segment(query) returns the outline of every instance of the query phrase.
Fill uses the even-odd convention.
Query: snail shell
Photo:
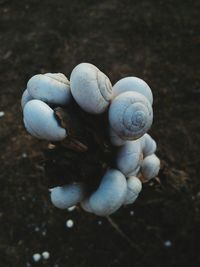
[[[89,199],[88,198],[84,199],[81,203],[81,207],[82,207],[84,211],[91,213],[93,213],[93,212],[90,206]]]
[[[21,105],[22,109],[23,109],[27,102],[33,99],[28,92],[27,88],[23,93],[22,96],[21,101]]]
[[[143,176],[144,180],[144,182],[146,182],[151,179],[157,176],[160,168],[160,161],[158,157],[154,154],[153,154],[144,158],[144,159],[141,165],[141,172]]]
[[[60,209],[66,209],[70,207],[75,205],[81,201],[82,201],[85,196],[85,188],[83,184],[81,183],[75,183],[68,185],[55,187],[51,189],[51,200],[54,206]]]
[[[25,106],[23,111],[24,115],[24,123],[27,130],[30,134],[40,139],[44,139],[52,141],[58,141],[63,140],[66,136],[66,130],[60,126],[59,125],[55,117],[54,112],[47,104],[39,100],[33,99],[35,100],[30,100]]]
[[[125,144],[126,141],[122,139],[115,133],[111,127],[110,127],[109,131],[111,144],[115,146],[120,146],[124,144]]]
[[[34,76],[28,81],[27,85],[27,89],[31,97],[35,99],[41,100],[45,102],[50,104],[54,104],[65,105],[69,103],[72,97],[71,96],[70,87],[69,82],[65,75],[60,73],[48,73],[44,74],[39,74]]]
[[[142,152],[140,140],[135,140],[137,141],[127,141],[124,145],[119,148],[116,161],[117,167],[125,176],[129,176],[136,175],[139,170],[142,159]]]
[[[113,87],[113,98],[117,97],[120,93],[131,91],[140,93],[146,97],[149,101],[152,106],[153,102],[153,97],[152,92],[150,88],[147,83],[143,80],[139,78],[135,77],[127,77],[118,81]]]
[[[143,135],[148,131],[152,124],[153,118],[153,114],[152,107],[147,99],[142,95],[136,92],[125,92],[116,97],[112,102],[109,109],[109,122],[111,127],[120,138],[124,140],[134,140],[139,138]]]
[[[103,177],[99,187],[98,188],[89,198],[90,199],[85,200],[83,204],[83,208],[86,207],[86,210],[94,213],[97,215],[101,216],[105,216],[113,213],[118,209],[120,208],[124,201],[127,189],[127,185],[125,176],[119,171],[117,170],[112,169],[107,171],[105,175]]]
[[[142,184],[140,180],[136,177],[134,176],[132,176],[127,179],[127,190],[126,197],[124,203],[125,204],[132,204],[137,198],[142,189]]]
[[[154,154],[157,148],[156,142],[154,140],[149,134],[145,134],[141,139],[143,140],[141,140],[142,144],[142,148],[144,157],[146,157],[150,155]]]
[[[108,77],[103,73],[95,66],[91,64],[87,63],[81,63],[74,68],[71,74],[70,80],[71,90],[73,96],[75,100],[82,109],[87,112],[94,114],[99,114],[104,112],[108,106],[110,101],[112,97],[112,86],[110,81]]]

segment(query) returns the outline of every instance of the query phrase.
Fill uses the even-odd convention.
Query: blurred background
[[[14,1],[8,0],[0,0],[0,267],[22,267],[41,266],[58,267],[123,266],[148,267],[200,266],[199,248],[200,230],[200,180],[199,176],[200,152],[200,83],[198,49],[200,43],[199,26],[199,1],[163,0],[109,0],[105,1],[79,0],[70,1],[66,0],[29,0]],[[121,209],[111,217],[115,225],[106,219],[86,213],[79,209],[70,212],[58,210],[51,205],[42,163],[42,149],[46,144],[33,138],[24,131],[20,101],[21,95],[29,78],[35,74],[49,72],[62,72],[69,78],[72,69],[80,62],[89,62],[94,64],[109,76],[113,84],[122,77],[133,75],[143,79],[151,86],[154,96],[154,123],[150,133],[158,144],[158,154],[162,161],[163,166],[158,179],[145,185],[140,197],[134,204]],[[51,254],[48,260],[35,263],[32,259],[32,255],[46,251]],[[72,228],[67,227],[65,222],[70,219],[74,224]]]

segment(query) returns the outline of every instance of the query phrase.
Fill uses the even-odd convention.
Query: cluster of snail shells
[[[53,74],[51,73],[35,75],[27,82],[27,89],[23,92],[21,103],[23,111],[25,127],[30,134],[40,139],[45,139],[51,141],[60,141],[66,138],[69,133],[57,121],[53,108],[60,105],[67,106],[70,102],[75,101],[86,112],[93,114],[100,114],[107,111],[108,115],[110,138],[112,145],[118,147],[116,157],[116,169],[108,169],[102,178],[99,187],[89,197],[87,194],[87,185],[83,183],[74,183],[63,186],[58,186],[50,189],[52,203],[57,207],[61,209],[66,209],[79,203],[85,211],[93,213],[100,216],[106,216],[113,213],[123,205],[131,204],[136,200],[142,188],[142,183],[148,181],[159,173],[160,161],[155,154],[156,148],[156,143],[147,132],[151,126],[153,119],[153,113],[152,109],[153,97],[150,87],[142,80],[136,77],[130,77],[124,78],[119,81],[112,87],[111,83],[108,77],[95,66],[88,63],[81,63],[74,68],[71,74],[69,82],[65,75],[58,73]]]

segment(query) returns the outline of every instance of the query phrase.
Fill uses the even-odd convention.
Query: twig
[[[138,246],[134,244],[132,240],[124,233],[122,229],[121,230],[119,226],[110,216],[106,216],[107,219],[110,224],[116,231],[120,236],[128,242],[130,246],[136,250],[141,254],[145,254],[144,253]]]

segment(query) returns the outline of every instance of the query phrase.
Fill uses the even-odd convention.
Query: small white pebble
[[[41,258],[41,255],[39,253],[35,253],[33,256],[34,263],[35,262],[39,262]]]
[[[102,221],[98,221],[98,225],[102,225]]]
[[[39,227],[35,227],[34,231],[35,229],[35,232],[39,232],[40,230],[40,228]]]
[[[165,242],[164,240],[164,246],[167,247],[171,247],[172,246],[172,242],[170,240],[166,240]]]
[[[66,221],[66,226],[67,228],[71,228],[75,225],[74,224],[73,220],[70,219]]]
[[[31,267],[32,266],[28,261],[26,264],[26,267]]]
[[[25,153],[23,153],[22,156],[22,158],[27,158],[27,154]]]
[[[3,117],[5,114],[5,112],[1,111],[0,112],[0,117]]]
[[[47,260],[48,259],[50,258],[50,253],[48,251],[44,251],[42,254],[43,259]]]
[[[57,147],[55,145],[50,143],[49,145],[48,143],[48,149],[55,149]]]
[[[46,236],[46,231],[44,231],[46,230],[42,231],[42,236]]]
[[[134,211],[130,211],[130,216],[134,216]]]
[[[76,206],[72,206],[67,209],[69,212],[70,212],[76,209]]]

